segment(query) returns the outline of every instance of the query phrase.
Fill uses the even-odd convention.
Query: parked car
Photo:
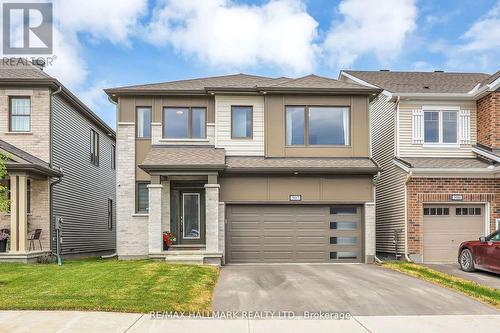
[[[496,273],[500,273],[500,230],[498,230],[486,237],[480,237],[479,240],[473,241],[467,241],[462,243],[459,248],[459,252],[458,261],[462,270],[469,272],[475,271],[477,269]]]

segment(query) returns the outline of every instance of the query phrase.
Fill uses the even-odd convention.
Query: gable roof
[[[488,77],[482,81],[481,80],[480,87],[482,87],[491,84],[495,81],[500,78],[500,71],[497,71],[497,72]]]
[[[366,94],[381,92],[380,90],[358,84],[349,83],[315,75],[309,75],[294,79],[283,77],[274,78],[268,77],[244,74],[239,74],[210,77],[150,84],[128,86],[105,89],[105,92],[112,98],[116,98],[116,95],[125,94],[140,94],[144,93],[155,94],[169,93],[190,94],[206,94],[217,91],[241,91],[257,93],[263,93],[272,91],[309,92],[315,91],[320,92],[350,92]]]
[[[412,72],[378,71],[360,71],[346,70],[341,71],[368,83],[393,93],[468,93],[473,89],[481,82],[490,78],[490,74],[478,73],[465,73],[443,72]]]
[[[49,75],[41,69],[25,59],[21,58],[10,58],[0,61],[0,85],[12,85],[29,87],[40,86],[46,86],[54,90],[61,89],[61,93],[70,103],[74,107],[90,120],[112,137],[115,138],[116,134],[114,130],[108,125],[79,99],[68,89],[55,78]]]

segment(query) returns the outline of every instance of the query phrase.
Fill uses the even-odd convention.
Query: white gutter
[[[499,162],[500,164],[500,157],[494,154],[478,148],[476,147],[472,147],[472,151],[477,154],[483,156],[496,162]]]
[[[380,88],[367,82],[349,74],[344,72],[345,71],[341,71],[339,76],[344,76],[357,83],[368,87],[375,88],[379,89]]]

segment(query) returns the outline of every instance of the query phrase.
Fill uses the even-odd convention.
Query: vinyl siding
[[[456,101],[444,102],[429,101],[429,102],[400,102],[399,119],[399,135],[400,139],[399,150],[399,156],[406,157],[475,157],[471,150],[472,145],[476,145],[476,126],[477,120],[475,103],[465,102],[457,103]],[[470,126],[471,144],[467,145],[460,145],[460,148],[433,148],[425,147],[421,144],[413,144],[412,139],[412,109],[420,109],[426,105],[430,105],[434,106],[438,105],[449,106],[460,106],[461,109],[470,110]]]
[[[222,148],[226,149],[226,155],[231,156],[264,156],[264,98],[261,96],[215,96],[215,121],[216,125],[215,132],[215,144],[217,148]],[[231,139],[231,105],[238,106],[249,105],[253,106],[253,139]]]
[[[63,171],[63,177],[61,182],[53,187],[53,215],[62,217],[64,221],[62,230],[63,234],[62,253],[64,254],[102,251],[115,249],[116,239],[115,235],[116,221],[113,221],[113,229],[108,231],[107,220],[107,212],[108,198],[113,199],[113,204],[116,208],[115,187],[115,171],[111,167],[111,147],[114,142],[106,133],[76,110],[61,97],[57,95],[52,98],[53,120],[52,124],[53,130],[53,153],[52,160],[55,167],[61,167]],[[91,128],[99,133],[99,167],[90,163],[90,136]],[[116,220],[116,211],[113,216]]]
[[[394,102],[388,102],[385,96],[381,94],[378,98],[373,101],[370,106],[371,118],[370,116],[372,135],[372,145],[373,157],[383,170],[376,186],[376,246],[377,252],[394,252],[395,247],[393,242],[395,230],[403,230],[405,223],[405,181],[406,177],[404,171],[394,165],[393,160],[396,149],[395,145],[396,141],[395,135],[396,121],[396,107]],[[404,250],[404,232],[398,232],[399,238],[398,248]]]

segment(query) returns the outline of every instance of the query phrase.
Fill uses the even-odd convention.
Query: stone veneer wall
[[[117,149],[116,153],[117,163],[117,191],[116,195],[117,199],[117,252],[119,257],[123,259],[144,257],[148,256],[148,214],[135,214],[135,127],[133,123],[119,123],[117,130]]]
[[[500,190],[500,179],[488,178],[412,178],[407,185],[407,207],[408,229],[408,251],[410,255],[416,255],[421,256],[423,252],[423,204],[435,202],[449,202],[451,194],[460,194],[464,195],[463,202],[486,202],[490,203],[490,231],[495,230],[495,219],[500,217],[500,194],[496,195]]]

